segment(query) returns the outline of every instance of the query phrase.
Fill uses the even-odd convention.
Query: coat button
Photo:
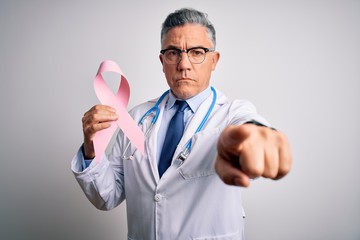
[[[159,194],[157,194],[154,196],[154,200],[157,202],[160,202],[162,198],[163,197]]]

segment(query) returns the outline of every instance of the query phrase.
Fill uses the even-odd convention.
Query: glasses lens
[[[167,62],[167,63],[172,64],[177,64],[179,62],[180,58],[180,52],[178,50],[172,49],[167,50],[164,54]]]
[[[200,48],[193,48],[195,49],[191,49],[188,53],[189,60],[193,63],[202,63],[205,59],[206,53],[204,49]]]

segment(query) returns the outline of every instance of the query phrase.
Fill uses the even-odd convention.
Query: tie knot
[[[178,110],[176,111],[181,112],[182,112],[186,109],[188,105],[186,101],[184,101],[176,100],[175,104],[178,105]]]

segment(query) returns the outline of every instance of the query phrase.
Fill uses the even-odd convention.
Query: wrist
[[[91,142],[91,143],[84,141],[84,142],[81,148],[83,155],[85,160],[92,160],[95,156],[95,154],[92,141]]]
[[[262,127],[266,127],[276,131],[276,129],[272,127],[267,126],[259,122],[254,120],[251,120],[244,123],[245,124],[251,124]]]

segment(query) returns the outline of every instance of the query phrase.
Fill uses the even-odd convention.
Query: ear
[[[220,58],[220,54],[219,52],[215,52],[211,55],[213,55],[212,60],[212,70],[215,70],[217,64]]]
[[[163,58],[163,55],[161,54],[159,54],[159,58],[162,65],[163,65],[163,60],[164,62]]]

